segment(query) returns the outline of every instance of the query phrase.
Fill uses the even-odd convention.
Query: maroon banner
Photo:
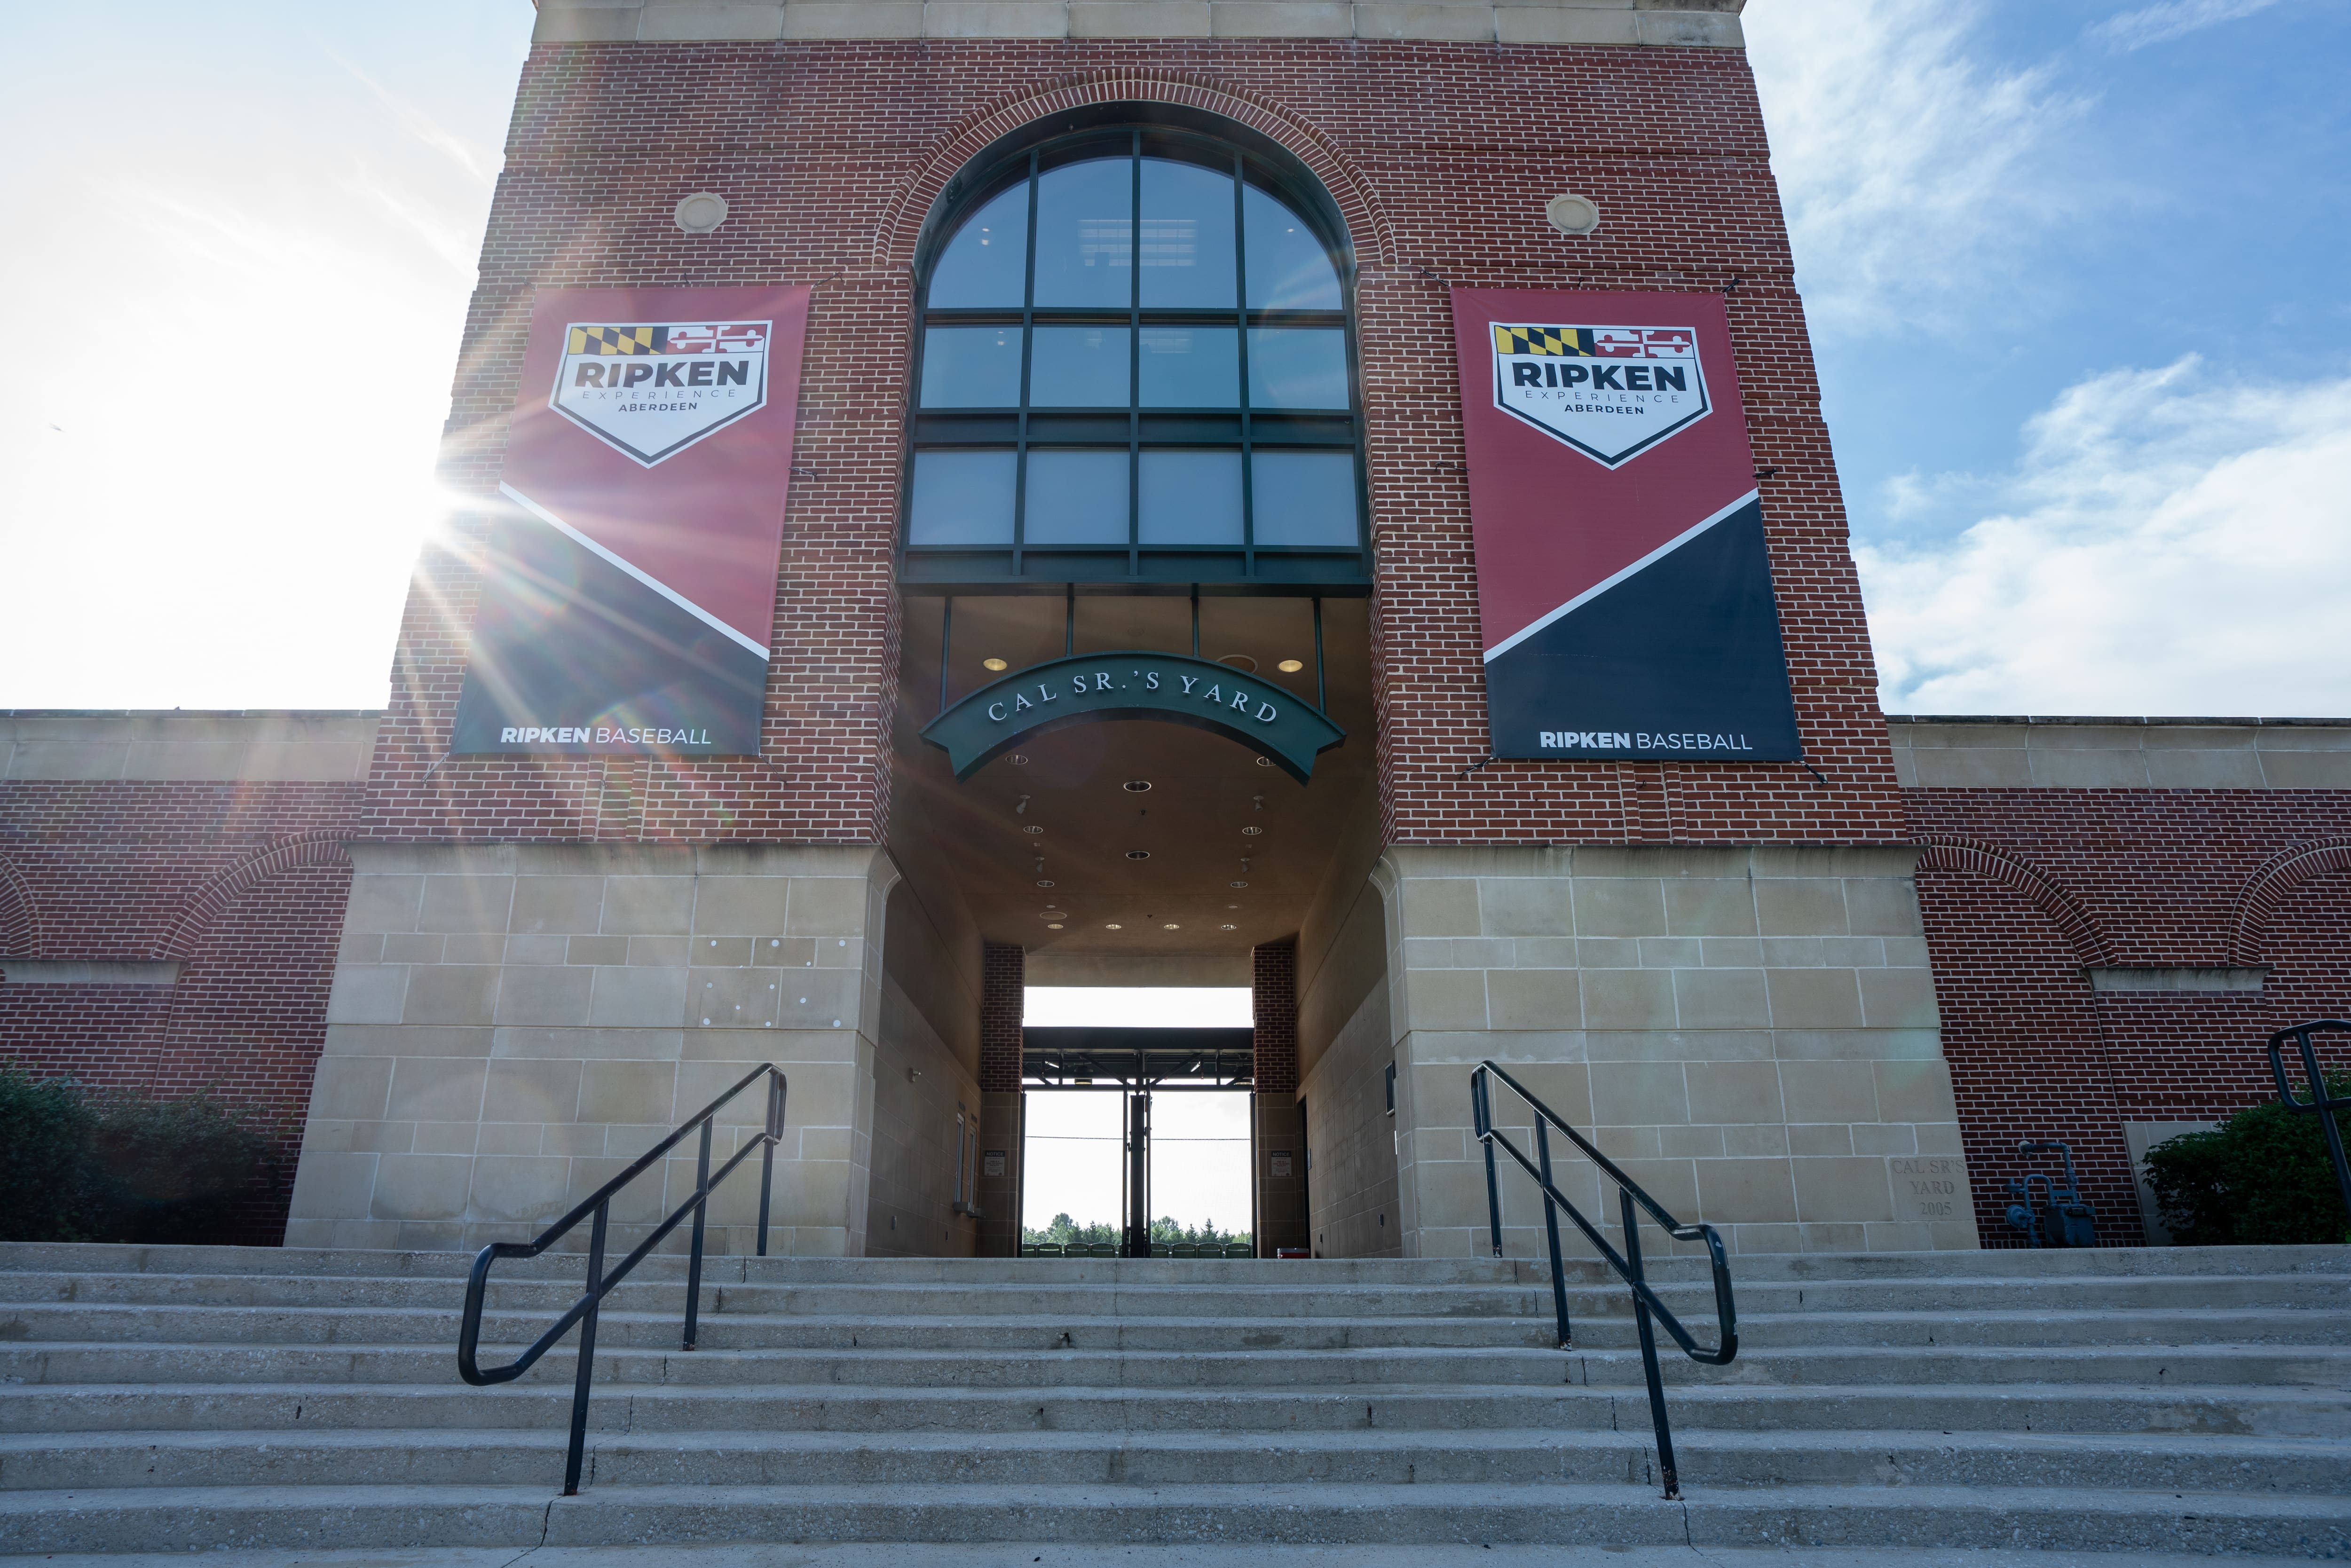
[[[543,291],[536,298],[500,489],[509,507],[493,530],[453,750],[460,753],[556,752],[747,755],[758,751],[810,289],[804,287]]]
[[[1461,289],[1453,292],[1492,754],[1498,758],[1688,758],[1722,761],[1800,759],[1754,474],[1722,300],[1718,295]]]

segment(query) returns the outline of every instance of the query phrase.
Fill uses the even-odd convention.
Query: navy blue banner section
[[[450,748],[453,754],[507,753],[746,756],[758,754],[768,662],[723,631],[541,520],[518,512],[501,517],[492,532],[473,633],[472,654]]]
[[[1802,759],[1764,540],[1760,500],[1751,500],[1660,557],[1507,647],[1485,664],[1492,747],[1497,758],[1696,759],[1708,761],[1793,761]]]

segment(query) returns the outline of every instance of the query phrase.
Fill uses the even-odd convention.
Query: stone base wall
[[[287,1245],[456,1249],[530,1237],[760,1063],[775,1061],[789,1079],[784,1144],[775,1159],[770,1251],[859,1256],[865,1251],[880,1017],[883,911],[896,869],[878,848],[855,846],[351,845],[354,873],[287,1229]],[[695,1187],[691,1138],[615,1203],[613,1245],[631,1245]],[[757,1176],[740,1171],[712,1200],[709,1247],[749,1252],[757,1244]],[[716,1164],[760,1125],[765,1103],[756,1089],[729,1107],[714,1144]]]
[[[1303,1088],[1309,1146],[1313,1154],[1309,1191],[1314,1250],[1318,1257],[1341,1258],[1403,1255],[1404,1227],[1398,1197],[1396,1119],[1387,1111],[1387,1069],[1394,1060],[1386,987],[1381,986],[1365,998],[1354,1015],[1324,1050]]]
[[[1395,846],[1374,874],[1388,902],[1391,1027],[1398,1064],[1398,1172],[1407,1254],[1463,1257],[1489,1250],[1484,1161],[1472,1130],[1468,1077],[1479,1060],[1497,1061],[1680,1217],[1713,1223],[1740,1252],[1973,1248],[1978,1241],[1907,848],[1649,846],[1479,850]],[[1541,1204],[1530,1180],[1506,1165],[1500,1178],[1506,1251],[1528,1256],[1541,1247]],[[1595,1168],[1559,1150],[1560,1186],[1592,1215],[1614,1214]],[[1531,1120],[1505,1092],[1498,1097],[1497,1121],[1531,1152]]]

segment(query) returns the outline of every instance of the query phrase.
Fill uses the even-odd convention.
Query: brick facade
[[[2274,1094],[2262,1047],[2269,1032],[2292,1023],[2351,1013],[2351,794],[2334,789],[2193,790],[1928,788],[1905,791],[1912,831],[1927,843],[1917,883],[1984,1243],[2009,1246],[2022,1239],[2004,1224],[2005,1179],[2022,1172],[2018,1141],[2057,1136],[2072,1143],[2105,1240],[2137,1244],[2141,1218],[2123,1133],[2124,1124],[2214,1121]],[[2092,989],[2088,970],[2216,970],[2265,967],[2260,991]]]
[[[1255,1092],[1269,1095],[1296,1095],[1300,1082],[1296,944],[1289,942],[1257,946],[1252,952],[1253,1066]]]
[[[1217,111],[1283,143],[1324,182],[1353,230],[1377,566],[1374,628],[1384,821],[1390,842],[1896,841],[1902,826],[1857,586],[1752,80],[1738,50],[1263,39],[540,45],[526,66],[455,389],[444,480],[463,495],[494,492],[533,286],[815,284],[762,758],[753,761],[476,760],[445,756],[475,587],[461,550],[429,555],[412,601],[365,818],[372,839],[875,839],[885,816],[898,610],[892,581],[914,239],[934,196],[970,155],[1012,128],[1087,103],[1146,100]],[[1484,721],[1448,288],[1575,286],[1725,291],[1758,461],[1797,706],[1813,771],[1790,765],[1480,763]],[[1599,235],[1569,242],[1544,225],[1542,201],[1566,188],[1592,193],[1608,217]],[[735,214],[716,235],[681,235],[668,214],[679,191],[722,189]],[[479,538],[482,519],[460,517],[459,537]]]
[[[1016,1093],[1021,1089],[1025,981],[1025,952],[1020,946],[986,943],[982,948],[982,988],[980,1006],[979,1083],[982,1093]]]

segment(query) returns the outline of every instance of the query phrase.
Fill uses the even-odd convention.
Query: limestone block
[[[1628,10],[1604,10],[1530,5],[1497,5],[1494,15],[1498,41],[1508,44],[1573,44],[1630,46],[1642,42],[1637,16]]]
[[[587,1025],[594,970],[569,967],[534,966],[510,967],[503,973],[496,999],[495,1021],[502,1025]]]
[[[679,1028],[685,1014],[688,971],[681,967],[597,967],[588,1021],[604,1027]]]
[[[1782,1061],[1778,1066],[1787,1119],[1792,1123],[1835,1123],[1876,1122],[1883,1119],[1876,1099],[1874,1063],[1849,1061]]]
[[[1854,1153],[1908,1156],[1918,1153],[1914,1127],[1906,1124],[1855,1124],[1850,1129],[1852,1148]]]
[[[329,1219],[368,1213],[374,1187],[380,1155],[374,1153],[337,1153],[310,1149],[306,1143],[298,1168],[288,1212],[294,1217]]]
[[[1590,1067],[1593,1118],[1600,1124],[1626,1126],[1687,1124],[1691,1120],[1683,1065],[1680,1061],[1633,1061],[1625,1062],[1593,1062]]]
[[[1752,936],[1758,932],[1753,885],[1745,879],[1676,879],[1666,880],[1662,885],[1668,932],[1679,936]]]
[[[1827,1124],[1792,1124],[1786,1128],[1791,1152],[1798,1155],[1846,1155],[1855,1153],[1850,1124],[1842,1123]]]
[[[805,974],[758,968],[690,971],[686,1001],[695,1027],[744,1028],[771,1027],[777,1020],[780,986],[796,984],[800,988],[791,993],[795,998],[810,994]]]
[[[1754,890],[1760,933],[1766,936],[1818,936],[1848,933],[1844,881],[1826,877],[1775,877],[1757,879]]]
[[[412,969],[399,1021],[409,1024],[480,1026],[492,1025],[501,968],[494,966],[439,966],[418,967]]]
[[[764,938],[779,936],[785,931],[792,879],[778,876],[705,876],[697,880],[692,929],[696,937],[756,936]]]
[[[780,935],[833,939],[837,944],[843,936],[862,935],[864,928],[866,881],[862,877],[794,877],[789,879],[789,904],[785,926]],[[820,967],[826,963],[826,955],[819,952],[816,961]]]
[[[552,966],[567,963],[569,937],[560,934],[536,934],[506,936],[492,961],[518,966]]]
[[[1691,1061],[1683,1065],[1690,1120],[1711,1124],[1778,1124],[1783,1119],[1779,1066],[1771,1062]]]
[[[481,1116],[487,1063],[477,1059],[401,1058],[394,1064],[387,1102],[387,1114],[393,1119],[445,1122],[475,1122]]]
[[[1579,976],[1573,970],[1522,970],[1493,969],[1486,972],[1488,1028],[1499,1030],[1552,1030],[1575,1029],[1581,1021]]]
[[[1406,1028],[1412,1030],[1479,1030],[1487,1026],[1485,974],[1477,971],[1418,970],[1405,976]]]
[[[497,1060],[487,1063],[482,1114],[486,1122],[542,1124],[571,1122],[578,1115],[583,1064],[577,1061]]]
[[[617,966],[628,963],[631,937],[601,936],[572,936],[567,939],[565,962],[583,966]]]
[[[1799,1157],[1791,1158],[1800,1218],[1810,1222],[1832,1221],[1847,1224],[1893,1218],[1886,1159],[1882,1157],[1857,1156]]]
[[[1833,1030],[1859,1028],[1863,1023],[1859,986],[1852,969],[1772,969],[1766,972],[1772,1025],[1782,1030]]]
[[[1585,1028],[1593,1030],[1671,1030],[1676,1027],[1675,977],[1671,971],[1637,969],[1589,970],[1583,976],[1582,995]]]
[[[1642,967],[1659,968],[1698,967],[1702,965],[1703,946],[1699,939],[1689,937],[1642,937],[1635,942]]]
[[[1863,1022],[1872,1029],[1921,1030],[1937,1028],[1939,1020],[1930,970],[1923,967],[1862,969],[1856,973],[1862,998]]]
[[[381,933],[416,931],[424,880],[422,876],[362,873],[354,874],[345,915],[346,931]]]
[[[1797,1218],[1792,1171],[1789,1160],[1767,1158],[1727,1158],[1696,1161],[1695,1169],[1698,1188],[1698,1214],[1709,1223],[1792,1223]]]
[[[1372,1],[1354,5],[1354,37],[1370,39],[1428,39],[1456,41],[1483,41],[1494,37],[1494,9],[1491,4],[1436,3],[1386,4]]]
[[[1580,936],[1633,937],[1667,935],[1662,883],[1655,877],[1579,878],[1573,883],[1576,928]]]
[[[405,966],[379,966],[339,965],[330,986],[326,1016],[329,1024],[396,1024],[401,1020],[405,1001],[409,970]]]
[[[1878,1113],[1885,1121],[1914,1123],[1956,1123],[1956,1105],[1948,1064],[1938,1057],[1927,1060],[1881,1061],[1871,1064]]]
[[[750,40],[775,39],[782,35],[783,0],[645,0],[637,35],[641,40]]]
[[[1723,1157],[1726,1152],[1722,1128],[1711,1125],[1667,1125],[1657,1128],[1659,1157],[1701,1159]]]
[[[1211,36],[1211,6],[1208,0],[1072,0],[1068,7],[1069,35],[1072,37],[1199,37]]]
[[[1726,1125],[1721,1128],[1725,1155],[1729,1157],[1752,1157],[1786,1156],[1791,1151],[1791,1143],[1785,1123],[1776,1120],[1742,1125]],[[1692,1063],[1689,1068],[1694,1074],[1698,1064]],[[1693,1095],[1697,1092],[1693,1079]]]
[[[590,934],[601,931],[606,879],[590,875],[519,876],[515,879],[509,930],[520,933]]]
[[[486,1120],[476,1129],[475,1152],[480,1155],[534,1155],[552,1151],[545,1150],[544,1127],[540,1123],[507,1123]]]
[[[784,9],[783,37],[799,39],[848,38],[914,38],[923,36],[923,5],[920,0],[792,0]]]
[[[443,962],[447,938],[439,934],[394,933],[381,937],[384,962],[402,965],[437,964]]]
[[[613,1124],[658,1124],[666,1128],[677,1121],[675,1100],[677,1064],[672,1061],[590,1061],[582,1065],[578,1115],[582,1122]]]
[[[695,882],[692,876],[655,875],[616,875],[606,879],[601,929],[604,935],[685,936],[690,931]]]
[[[1676,1013],[1679,1027],[1687,1030],[1743,1030],[1768,1026],[1771,1017],[1765,975],[1761,969],[1683,968],[1672,972]]]
[[[1399,890],[1403,907],[1402,936],[1405,937],[1448,937],[1481,936],[1479,882],[1471,879],[1413,879],[1404,880]]]
[[[1315,0],[1212,0],[1211,23],[1213,36],[1220,37],[1345,37],[1353,35],[1352,5],[1344,3],[1319,3]]]
[[[498,875],[433,875],[425,878],[419,915],[419,929],[426,932],[505,933],[511,910],[515,878]]]
[[[380,1155],[369,1214],[372,1218],[397,1220],[441,1220],[462,1217],[465,1211],[474,1161],[469,1155]]]

